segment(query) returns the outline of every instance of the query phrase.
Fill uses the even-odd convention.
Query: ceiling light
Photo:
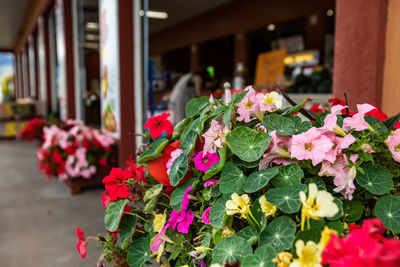
[[[168,18],[168,14],[167,12],[153,11],[150,10],[146,12],[146,16],[149,18],[160,19],[166,19]],[[139,13],[140,16],[144,16],[144,11],[142,10],[140,10]]]
[[[99,29],[99,23],[95,22],[87,22],[85,26],[87,30],[88,29],[95,30]]]
[[[270,24],[267,26],[267,30],[270,31],[274,31],[276,29],[276,25],[274,24]]]
[[[330,10],[327,10],[326,14],[329,18],[330,17],[334,15],[334,11],[332,9],[328,9]]]

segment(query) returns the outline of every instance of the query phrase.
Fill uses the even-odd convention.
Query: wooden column
[[[17,54],[14,53],[14,94],[15,98],[18,98],[19,83],[18,79],[19,75],[18,66],[18,59]]]
[[[133,38],[134,40],[133,19],[133,0],[118,0],[118,11],[119,55],[120,83],[120,126],[119,155],[119,163],[120,167],[125,166],[125,162],[129,157],[131,155],[135,156],[135,117],[134,94],[134,45]]]
[[[199,69],[200,68],[199,57],[199,46],[196,44],[192,44],[190,48],[190,69],[191,71],[195,71]]]
[[[36,31],[33,36],[33,43],[34,55],[35,63],[34,61],[35,79],[35,91],[36,99],[40,99],[39,96],[39,74],[40,76],[39,67],[39,62],[38,43],[38,31]]]
[[[381,106],[382,97],[383,77],[385,54],[385,42],[388,4],[388,0],[373,0],[369,1],[359,0],[336,0],[336,7],[335,47],[333,92],[335,97],[343,98],[346,92],[351,108],[355,108],[355,104],[360,103],[369,103]]]
[[[26,97],[31,97],[30,74],[30,65],[29,50],[29,41],[27,41],[24,49],[26,52],[25,51],[26,65],[26,69],[22,70],[26,72],[27,78],[26,84],[27,88],[27,95],[23,96]]]
[[[50,48],[49,26],[48,19],[48,14],[47,14],[43,16],[44,37],[45,57],[45,63],[46,81],[42,81],[46,83],[46,98],[47,102],[46,105],[47,109],[47,113],[51,113],[52,111],[52,90],[51,75]]]
[[[19,55],[19,60],[20,76],[20,91],[19,98],[24,98],[24,80],[24,76],[23,59],[22,61],[23,55],[23,49],[21,49],[21,51]]]
[[[75,111],[75,84],[74,61],[74,51],[73,47],[74,39],[73,30],[72,7],[72,0],[63,0],[64,22],[65,44],[66,54],[65,59],[66,57],[66,87],[67,107],[67,111],[68,109],[67,115],[69,119],[75,119],[76,116]]]

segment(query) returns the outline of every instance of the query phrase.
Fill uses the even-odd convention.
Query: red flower
[[[134,162],[131,155],[126,162],[125,166],[125,170],[131,173],[131,177],[133,177],[135,182],[140,182],[147,183],[146,176],[145,178],[144,171],[144,167],[140,167],[138,168],[134,163]]]
[[[151,117],[148,120],[144,125],[144,128],[148,130],[152,138],[156,138],[162,136],[162,137],[166,137],[172,135],[174,128],[171,122],[167,119],[170,115],[169,113],[163,113],[160,115]]]
[[[107,166],[108,163],[106,158],[105,157],[101,157],[98,161],[99,165],[103,166]]]
[[[68,155],[73,155],[75,154],[77,147],[78,149],[78,144],[76,140],[74,140],[71,145],[66,148],[65,151]]]
[[[85,139],[84,141],[83,139],[82,146],[88,151],[92,150],[92,148],[88,140]]]
[[[394,127],[394,129],[400,129],[400,121],[396,123]]]
[[[110,195],[106,192],[105,192],[101,194],[102,198],[102,202],[105,209],[107,209],[108,206],[111,201]]]
[[[130,194],[130,190],[126,184],[125,181],[130,178],[131,178],[131,174],[130,173],[119,168],[112,168],[111,173],[102,180],[105,185],[106,192],[109,194],[110,198],[111,201],[115,201],[119,198],[128,198]]]
[[[78,237],[78,241],[76,246],[79,253],[82,258],[85,258],[87,253],[87,241],[85,237],[84,236],[84,232],[78,227],[77,226],[76,233]]]
[[[310,108],[310,112],[311,111],[318,113],[323,113],[323,108],[322,110],[319,106],[319,104],[315,104]]]
[[[346,105],[345,101],[340,99],[336,97],[337,98],[332,98],[327,101],[333,104],[332,105],[332,106],[337,105],[339,104],[344,106]]]
[[[377,108],[370,111],[371,112],[366,113],[366,115],[379,119],[381,121],[383,121],[387,119],[388,117],[382,110],[378,108],[373,104],[371,104]]]

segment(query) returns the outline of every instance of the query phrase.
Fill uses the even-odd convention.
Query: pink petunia
[[[311,160],[314,167],[325,159],[327,151],[330,151],[334,144],[331,141],[327,136],[321,134],[321,131],[314,127],[312,127],[306,132],[296,135],[292,136],[291,156],[299,160]]]
[[[331,107],[331,113],[326,116],[324,120],[324,123],[323,127],[319,128],[328,131],[334,131],[338,133],[339,134],[344,135],[344,133],[342,129],[337,125],[337,115],[341,114],[341,111],[347,107],[345,106],[339,105],[335,105]]]
[[[348,117],[343,120],[343,128],[346,132],[347,131],[351,129],[355,129],[355,131],[361,131],[370,128],[370,125],[366,122],[364,118],[365,114],[374,109],[375,109],[375,107],[369,104],[358,104],[357,106],[358,112],[351,117]]]
[[[204,149],[203,147],[204,152],[215,153],[216,153],[217,148],[223,148],[226,144],[226,135],[229,131],[228,127],[222,122],[218,122],[212,119],[211,124],[211,125],[207,132],[202,135],[203,136],[205,140],[204,145]]]
[[[388,146],[394,160],[398,162],[400,162],[400,128],[393,133],[393,134],[389,136],[385,142]]]
[[[263,159],[259,163],[259,168],[260,170],[268,168],[272,163],[279,165],[287,165],[293,163],[286,159],[290,159],[291,143],[292,138],[287,136],[283,136],[277,135],[275,130],[270,133],[270,135],[272,138],[268,148],[265,154],[263,154]]]
[[[259,99],[257,98],[256,91],[250,86],[249,86],[245,88],[245,91],[248,91],[244,98],[237,104],[239,116],[237,119],[239,121],[243,121],[247,123],[251,121],[250,117],[254,115],[259,109],[259,103],[258,105]]]
[[[175,150],[171,152],[171,157],[166,164],[167,172],[168,176],[170,171],[170,170],[173,164],[173,163],[177,157],[178,158],[182,153],[183,155],[183,150],[178,148],[178,149]]]
[[[215,179],[211,179],[209,180],[204,183],[204,187],[209,187],[215,184],[219,185],[217,184],[219,184],[219,180]]]
[[[208,207],[203,213],[202,215],[202,219],[203,223],[208,224],[210,224],[210,219],[209,217],[211,210],[212,207]]]
[[[200,151],[194,158],[194,164],[197,170],[201,171],[205,173],[206,173],[209,168],[216,163],[220,161],[220,159],[219,155],[215,153],[211,153],[207,152],[203,153],[203,151]]]
[[[331,141],[334,144],[331,150],[326,153],[326,158],[324,158],[332,163],[334,163],[335,162],[337,155],[341,153],[343,149],[347,148],[357,140],[350,134],[345,135],[347,136],[341,137],[336,136],[336,134],[332,132],[329,132],[325,134]]]

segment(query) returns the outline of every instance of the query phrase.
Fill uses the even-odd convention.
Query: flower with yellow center
[[[310,183],[308,190],[308,199],[304,191],[299,192],[301,203],[302,201],[302,211],[301,226],[301,230],[304,230],[304,226],[306,219],[308,223],[308,229],[309,227],[309,222],[310,218],[316,220],[318,220],[323,217],[332,217],[336,215],[339,211],[338,206],[334,203],[334,199],[332,195],[326,191],[319,191],[315,183]]]
[[[241,217],[246,219],[248,214],[250,213],[250,205],[251,205],[249,196],[246,194],[244,194],[240,196],[236,193],[231,194],[231,200],[226,201],[226,211],[227,215],[241,214]]]
[[[337,236],[338,234],[336,230],[330,229],[329,229],[326,225],[321,233],[321,238],[319,244],[318,242],[318,246],[323,252],[323,250],[329,242],[333,233],[335,235]]]
[[[267,106],[273,104],[275,105],[276,109],[280,109],[282,105],[282,96],[277,93],[278,92],[272,91],[274,92],[267,93],[265,96],[264,101],[264,105]]]
[[[262,211],[267,218],[270,216],[274,217],[277,209],[274,205],[267,201],[264,195],[263,196],[259,198],[259,201]]]
[[[297,240],[295,245],[296,249],[296,253],[298,256],[298,258],[293,260],[293,262],[288,266],[291,267],[322,267],[321,263],[322,257],[321,259],[322,250],[313,241],[309,241],[305,244],[303,240]]]
[[[163,214],[156,214],[156,213],[154,210],[153,213],[152,213],[154,217],[153,224],[153,231],[159,233],[163,228],[166,222],[166,209]]]
[[[281,252],[276,254],[278,255],[271,261],[277,263],[276,267],[288,267],[291,262],[292,258],[293,257],[291,253],[287,252]]]
[[[235,235],[235,231],[234,231],[228,227],[224,227],[223,230],[221,237],[221,239],[232,237]]]

